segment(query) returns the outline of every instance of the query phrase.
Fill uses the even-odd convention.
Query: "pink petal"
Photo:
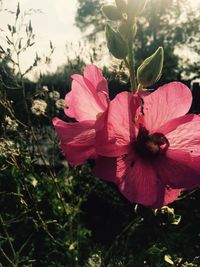
[[[193,120],[196,115],[192,114],[188,114],[183,116],[182,116],[171,120],[166,123],[163,125],[158,129],[157,128],[157,132],[162,133],[165,135],[166,135],[171,132],[173,131],[179,126],[183,124],[185,124]]]
[[[154,92],[149,95],[144,97],[144,109],[143,107],[144,115],[145,127],[152,133],[157,131],[157,129],[170,120],[185,115],[189,111],[192,101],[192,96],[191,92],[189,88],[183,84],[179,82],[173,82],[163,86],[159,88]]]
[[[153,208],[160,208],[169,204],[176,200],[179,196],[182,190],[180,189],[173,189],[168,186],[165,186],[163,183],[163,188],[161,189],[165,188],[163,189],[165,190],[161,190],[160,194],[161,194],[160,196],[155,203],[152,203],[154,204],[149,207]]]
[[[66,104],[65,112],[67,116],[74,118],[79,121],[88,120],[96,120],[96,116],[101,113],[107,108],[108,102],[108,90],[107,83],[100,71],[96,66],[90,66],[86,67],[84,73],[84,77],[76,74],[72,76],[73,80],[72,85],[72,90],[66,95],[65,100],[65,106]]]
[[[138,106],[138,98],[130,93],[126,92],[122,92],[115,97],[110,103],[108,110],[99,118],[97,119],[95,127],[96,131],[96,146],[97,154],[104,156],[112,157],[121,155],[126,154],[132,140],[135,136],[134,121],[135,118],[134,115]]]
[[[95,149],[94,148],[95,134],[94,125],[94,121],[86,121],[74,123],[68,123],[56,118],[53,119],[53,124],[59,137],[61,141],[61,147],[65,155],[68,162],[73,165],[79,165],[85,162],[87,159],[96,157]]]
[[[137,158],[135,162],[132,162],[132,166],[127,167],[127,172],[123,182],[120,185],[120,190],[122,193],[129,201],[141,204],[146,206],[153,207],[161,207],[163,203],[165,188],[162,182],[158,180],[155,172],[153,168],[150,163],[139,158]]]
[[[100,157],[96,160],[95,159],[96,164],[93,170],[93,174],[100,178],[114,183],[119,186],[121,192],[129,201],[142,204],[149,207],[154,208],[159,208],[172,202],[177,199],[181,192],[181,189],[173,189],[165,185],[162,181],[158,179],[154,170],[151,165],[147,162],[142,162],[140,159],[135,162],[134,160],[135,156],[130,153],[125,157],[112,158]]]
[[[66,107],[65,110],[65,114],[70,117],[74,118],[78,121],[91,120],[96,120],[96,118],[97,114],[101,113],[105,110],[99,105],[97,98],[97,97],[91,89],[92,87],[84,78],[80,76],[79,78],[79,82],[77,81],[78,80],[76,75],[76,80],[74,80],[73,79],[72,86],[72,90],[66,95],[65,99],[65,103]]]
[[[94,65],[87,65],[84,69],[84,77],[88,79],[91,83],[96,89],[99,85],[99,83],[102,83],[102,79],[104,81],[106,81],[100,69],[96,68],[98,67]],[[101,88],[101,92],[103,89],[108,95],[108,91],[107,82],[105,83],[103,88]]]
[[[177,199],[180,195],[182,190],[180,189],[173,189],[169,187],[166,187],[165,189],[165,193],[163,205],[167,205],[171,203]]]
[[[99,156],[95,161],[95,166],[92,171],[93,174],[99,178],[100,178],[107,181],[112,182],[117,184],[118,183],[118,179],[116,177],[117,162],[117,158],[111,158]]]
[[[157,174],[160,180],[161,180],[167,185],[174,189],[183,189],[181,188],[189,189],[200,186],[200,157],[192,157],[189,153],[179,150],[174,150],[168,149],[166,156],[162,155],[158,157],[154,164],[154,167]]]
[[[108,85],[106,80],[103,76],[102,72],[101,71],[97,66],[93,65],[87,65],[84,69],[84,76],[87,80],[88,79],[95,89],[95,93],[96,91],[99,98],[101,101],[101,106],[103,103],[104,107],[103,106],[104,110],[107,106],[108,102],[108,96],[109,94],[108,89]]]
[[[189,114],[191,115],[186,115],[192,119],[190,121],[179,125],[177,125],[177,127],[167,134],[166,135],[167,138],[170,144],[170,149],[173,149],[185,151],[191,154],[192,157],[200,156],[200,117],[196,115]],[[199,168],[200,170],[200,165]]]

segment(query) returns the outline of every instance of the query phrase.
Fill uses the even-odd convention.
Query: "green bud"
[[[118,11],[125,12],[127,11],[127,4],[126,0],[115,0],[117,8],[120,10]]]
[[[110,20],[114,21],[116,20],[120,20],[122,17],[122,15],[120,11],[118,10],[116,6],[112,5],[105,5],[107,6],[103,6],[102,9],[103,14]]]
[[[107,45],[109,50],[112,54],[112,55],[118,59],[122,59],[126,58],[126,57],[128,53],[128,46],[127,44],[118,32],[114,31],[109,25],[106,25],[106,33]]]
[[[130,27],[127,23],[126,21],[122,21],[119,25],[118,27],[118,31],[124,40],[128,40],[128,38],[130,31]]]
[[[137,70],[137,79],[140,84],[145,87],[148,87],[152,85],[160,79],[162,73],[164,56],[164,52],[162,47],[159,47],[150,57],[146,58],[142,64],[141,64]]]
[[[118,29],[118,30],[124,40],[126,41],[133,37],[135,37],[137,30],[137,25],[135,24],[132,25],[134,26],[130,26],[127,22],[128,21],[123,21],[119,24]],[[133,27],[133,31],[131,31],[131,27]]]
[[[147,2],[147,0],[128,0],[127,11],[129,18],[132,18],[141,14],[145,7]]]

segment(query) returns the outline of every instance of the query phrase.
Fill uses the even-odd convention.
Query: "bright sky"
[[[40,56],[45,53],[48,54],[49,48],[49,40],[51,40],[53,44],[56,48],[52,58],[51,70],[55,70],[57,66],[58,66],[66,62],[66,51],[65,46],[67,42],[71,42],[76,43],[81,39],[81,34],[78,28],[74,27],[74,20],[77,2],[76,0],[33,0],[35,1],[27,0],[3,0],[3,8],[6,8],[15,11],[17,6],[18,1],[20,4],[20,9],[23,11],[27,10],[31,8],[35,9],[39,9],[43,12],[41,13],[32,14],[31,19],[33,30],[36,35],[36,43],[22,59],[22,68],[26,69],[28,65],[32,64],[36,50]],[[7,29],[7,24],[11,24],[14,23],[15,16],[11,15],[6,12],[1,12],[0,21],[0,29]]]
[[[36,44],[25,54],[21,60],[22,64],[22,69],[26,69],[33,61],[36,50],[40,56],[41,55],[46,53],[48,56],[49,48],[49,40],[51,40],[56,48],[54,53],[52,57],[52,62],[51,66],[46,70],[52,71],[56,70],[56,67],[66,63],[67,52],[65,47],[67,43],[73,42],[74,47],[81,39],[81,34],[78,28],[74,27],[74,20],[77,4],[77,0],[9,0],[3,0],[3,8],[6,8],[15,11],[19,1],[21,10],[25,11],[31,8],[38,9],[42,11],[42,13],[37,13],[32,15],[31,18],[33,29],[36,36]],[[13,24],[15,17],[11,15],[6,12],[1,12],[0,19],[0,29],[6,29],[7,33],[7,24]],[[200,0],[190,0],[193,5],[200,4]],[[1,37],[2,35],[0,31],[1,44],[4,44]],[[35,75],[32,73],[32,77]]]

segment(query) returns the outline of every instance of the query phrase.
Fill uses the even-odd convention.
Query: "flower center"
[[[149,135],[149,131],[144,128],[145,127],[140,126],[139,133],[136,142],[134,143],[135,149],[139,154],[146,157],[151,156],[153,156],[164,153],[166,152],[169,146],[169,142],[167,138],[161,133],[156,133]]]

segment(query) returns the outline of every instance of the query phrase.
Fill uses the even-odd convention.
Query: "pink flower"
[[[53,124],[60,138],[61,142],[61,147],[65,155],[68,162],[73,165],[79,165],[83,163],[90,158],[96,158],[96,153],[94,145],[95,139],[95,131],[94,127],[96,119],[105,111],[108,105],[109,100],[108,93],[108,88],[107,83],[100,70],[94,65],[89,65],[85,67],[83,76],[76,74],[72,76],[73,80],[72,85],[72,90],[66,95],[65,100],[65,108],[64,110],[66,115],[77,120],[77,122],[68,123],[56,118],[53,119]]]
[[[142,204],[150,207],[157,208],[172,202],[177,198],[182,190],[189,189],[200,186],[200,116],[191,114],[185,115],[188,111],[191,105],[192,97],[190,90],[184,85],[178,82],[173,82],[159,88],[154,92],[142,98],[145,103],[136,111],[135,109],[137,96],[127,93],[118,94],[113,101],[111,101],[108,110],[96,121],[96,151],[99,156],[96,167],[94,169],[94,174],[102,178],[116,183],[122,193],[129,201]]]

